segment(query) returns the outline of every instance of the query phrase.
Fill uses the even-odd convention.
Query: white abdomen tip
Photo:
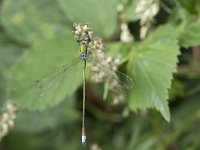
[[[86,144],[86,136],[82,136],[82,144]]]

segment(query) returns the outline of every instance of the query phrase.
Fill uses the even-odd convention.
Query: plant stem
[[[200,63],[200,46],[195,46],[197,47],[193,47],[192,50],[193,54],[192,52],[192,62],[193,64],[197,64]]]

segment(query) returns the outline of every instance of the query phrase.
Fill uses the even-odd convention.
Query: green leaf
[[[10,79],[8,92],[10,97],[15,100],[20,108],[25,108],[31,110],[42,110],[48,107],[54,106],[62,101],[66,99],[66,97],[72,95],[81,83],[82,78],[81,63],[76,67],[79,70],[75,70],[71,76],[69,76],[62,81],[60,86],[56,89],[47,95],[43,96],[38,96],[35,92],[33,88],[33,83],[38,79],[42,78],[46,74],[50,73],[54,73],[58,67],[62,68],[62,65],[71,62],[75,58],[79,56],[78,44],[74,41],[71,35],[69,38],[65,37],[60,37],[53,40],[44,40],[39,43],[32,48],[26,51],[19,60],[13,67],[10,72]]]
[[[177,107],[176,106],[176,110],[173,111],[172,123],[175,127],[179,127],[183,125],[184,124],[186,124],[183,122],[190,120],[192,117],[193,119],[197,117],[198,119],[198,115],[200,108],[200,100],[199,102],[200,97],[199,93],[197,94],[196,94],[192,96],[186,97],[182,103]]]
[[[11,36],[20,42],[25,42],[29,44],[33,42],[41,40],[41,38],[52,38],[56,36],[54,35],[61,35],[66,34],[70,31],[67,26],[68,22],[59,7],[57,2],[53,0],[22,0],[19,2],[17,2],[13,0],[7,0],[5,1],[4,1],[1,13],[1,20],[2,24],[6,30],[10,35]]]
[[[183,7],[189,12],[193,14],[195,13],[198,14],[200,10],[200,1],[198,0],[178,0]]]
[[[0,110],[2,106],[6,99],[6,93],[5,95],[6,91],[5,93],[6,89],[5,77],[4,74],[5,76],[3,68],[0,63],[0,83],[1,81],[0,88]]]
[[[63,102],[57,106],[53,108],[47,109],[47,110],[42,112],[36,111],[20,111],[20,112],[17,117],[15,125],[15,130],[30,132],[34,133],[35,132],[40,132],[43,130],[52,129],[60,125],[65,124],[71,124],[79,118],[79,114],[78,113],[74,108],[74,98],[71,98],[71,100],[63,103]],[[27,126],[27,121],[30,124],[28,125]],[[39,124],[37,123],[40,122]]]
[[[14,42],[7,37],[3,32],[0,32],[0,84],[0,106],[2,106],[7,99],[8,98],[6,94],[7,82],[7,72],[12,64],[14,64],[22,53],[23,51],[24,46],[17,44],[19,43]]]
[[[12,64],[16,62],[17,59],[23,51],[23,47],[14,43],[10,42],[6,42],[8,43],[0,43],[0,62],[7,67],[12,65]]]
[[[59,1],[61,7],[71,21],[74,22],[90,23],[96,35],[98,36],[107,38],[111,36],[113,33],[116,27],[117,23],[117,7],[118,1],[116,0],[90,0],[79,1],[79,2],[72,0],[58,0],[58,3]]]
[[[147,108],[155,108],[160,111],[164,118],[168,121],[170,121],[170,114],[167,101],[168,97],[168,90],[170,87],[173,73],[176,71],[176,64],[178,61],[177,56],[179,53],[179,48],[177,44],[176,35],[175,37],[173,27],[167,25],[159,27],[150,37],[145,41],[133,46],[132,51],[130,66],[131,67],[134,81],[134,87],[131,92],[130,99],[130,106],[132,110],[136,110],[140,108],[142,109]]]
[[[185,25],[183,29],[182,27],[182,30],[179,36],[180,45],[185,47],[194,46],[200,45],[200,24],[196,23],[189,23],[189,25],[188,23],[186,27]]]
[[[10,67],[13,63],[15,63],[18,58],[22,53],[24,48],[25,47],[9,39],[5,34],[1,33],[0,38],[0,61],[6,68]]]

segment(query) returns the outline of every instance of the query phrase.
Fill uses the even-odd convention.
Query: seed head
[[[121,104],[125,102],[125,95],[122,93],[121,93],[118,95],[114,94],[113,97],[113,102],[112,100],[113,105],[116,105]]]
[[[17,109],[16,104],[13,102],[15,101],[9,100],[6,103],[6,107],[2,114],[0,116],[0,139],[1,139],[6,135],[7,135],[10,130],[14,127],[14,121],[16,117]]]
[[[82,43],[88,44],[93,40],[94,34],[92,29],[89,24],[84,25],[80,23],[74,23],[73,26],[75,29],[76,30],[72,32],[73,35],[75,40],[79,43],[81,44]]]
[[[159,5],[158,0],[139,0],[135,10],[136,14],[140,15],[141,16],[140,19],[140,27],[141,25],[140,34],[140,38],[143,39],[147,36],[149,32],[152,27],[152,25],[154,22],[154,18],[157,14],[159,10]]]

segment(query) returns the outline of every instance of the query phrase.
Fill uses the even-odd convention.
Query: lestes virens
[[[43,96],[54,89],[60,84],[63,79],[72,74],[74,67],[80,62],[82,62],[83,86],[83,98],[82,119],[82,144],[86,144],[85,122],[85,101],[86,97],[85,93],[86,87],[86,63],[88,62],[92,64],[99,72],[103,73],[103,75],[101,74],[102,79],[111,90],[118,94],[125,91],[126,93],[126,90],[132,88],[133,84],[132,80],[126,75],[118,71],[114,71],[107,66],[100,63],[93,57],[95,54],[95,49],[90,48],[93,42],[94,36],[93,32],[91,28],[88,24],[83,26],[82,24],[76,24],[76,23],[72,26],[74,26],[75,30],[73,33],[75,38],[80,45],[80,56],[70,63],[66,65],[63,65],[62,67],[52,74],[46,76],[39,80],[35,80],[34,87],[37,93],[41,96]]]

